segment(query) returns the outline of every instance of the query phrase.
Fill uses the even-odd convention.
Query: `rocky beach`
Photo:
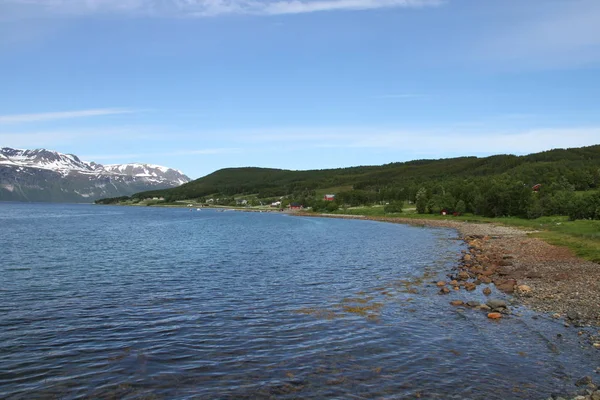
[[[320,217],[360,219],[427,227],[454,228],[467,246],[456,266],[448,272],[446,280],[435,282],[441,296],[455,292],[466,292],[463,300],[453,300],[449,302],[453,307],[474,309],[486,313],[489,319],[498,320],[507,316],[520,317],[511,311],[511,305],[521,305],[563,324],[566,329],[565,335],[577,335],[582,346],[595,348],[598,352],[598,368],[594,371],[596,376],[585,376],[575,382],[574,391],[569,396],[554,395],[553,399],[600,400],[600,388],[596,385],[600,379],[600,265],[574,256],[568,249],[552,245],[529,235],[533,231],[486,223],[474,223],[461,221],[424,219],[321,214]],[[469,300],[468,292],[480,291],[490,299],[485,302]],[[508,301],[493,299],[491,287],[507,295]]]

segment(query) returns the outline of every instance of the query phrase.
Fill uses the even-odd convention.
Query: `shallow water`
[[[572,390],[573,380],[592,372],[599,362],[595,351],[581,348],[575,333],[546,318],[521,309],[522,317],[511,317],[495,323],[473,310],[460,311],[449,305],[450,299],[465,299],[464,293],[439,296],[432,282],[445,276],[459,257],[463,246],[453,230],[429,229],[365,221],[293,217],[279,214],[226,212],[203,210],[111,207],[105,206],[0,203],[0,398],[124,398],[128,399],[291,398],[350,398],[529,399]]]

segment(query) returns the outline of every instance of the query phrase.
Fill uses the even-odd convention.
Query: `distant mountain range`
[[[127,164],[105,165],[80,160],[76,155],[61,153],[44,149],[24,150],[9,148],[0,148],[0,201],[72,202],[92,202],[99,198],[123,196],[143,191],[164,189],[177,187],[190,181],[188,177],[178,170],[151,164]]]

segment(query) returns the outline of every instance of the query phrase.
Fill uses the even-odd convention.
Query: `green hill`
[[[280,197],[318,207],[316,193],[332,188],[349,188],[336,194],[338,206],[400,201],[418,202],[418,193],[427,200],[425,207],[431,213],[443,208],[453,212],[461,200],[466,211],[492,216],[507,215],[523,216],[550,212],[568,213],[566,203],[562,208],[549,205],[551,195],[564,195],[561,201],[573,203],[582,197],[588,199],[600,186],[600,145],[587,147],[568,149],[557,149],[523,156],[497,155],[483,158],[464,157],[434,160],[419,160],[375,166],[363,166],[335,169],[299,171],[259,168],[230,168],[221,170],[176,188],[135,194],[132,199],[141,199],[151,197],[163,197],[168,201],[195,199],[205,200],[207,196],[228,199],[251,195],[255,198],[268,200]],[[538,196],[531,196],[531,188],[537,184],[542,184]]]

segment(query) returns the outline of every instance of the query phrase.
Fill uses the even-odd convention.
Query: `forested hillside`
[[[283,197],[287,201],[295,201],[316,209],[410,201],[415,203],[418,211],[436,213],[442,210],[461,213],[468,212],[488,216],[517,216],[530,218],[543,215],[567,214],[575,218],[600,218],[600,198],[597,190],[600,186],[600,145],[581,148],[552,150],[525,156],[499,155],[484,158],[468,157],[434,160],[420,160],[382,165],[323,170],[297,171],[257,168],[239,168],[223,169],[174,189],[139,193],[131,198],[164,197],[166,201],[193,199],[205,200],[209,197],[228,204],[243,196],[267,200]],[[336,188],[336,201],[324,203],[316,195],[317,191]]]

